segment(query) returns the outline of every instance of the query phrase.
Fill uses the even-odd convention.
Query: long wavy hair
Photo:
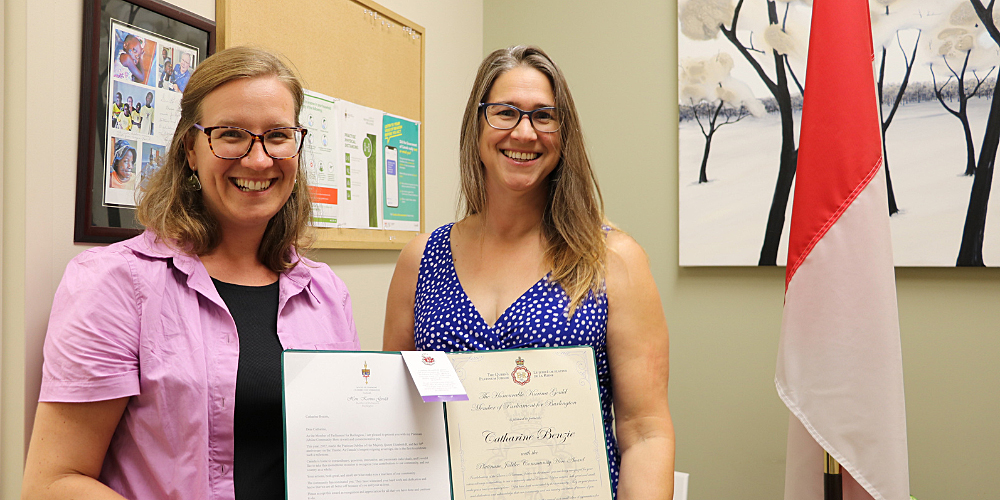
[[[484,166],[481,159],[479,145],[481,134],[486,125],[479,107],[486,99],[499,76],[518,66],[534,68],[547,76],[552,87],[561,125],[559,132],[561,139],[560,161],[549,177],[550,193],[542,216],[542,230],[547,246],[544,254],[552,267],[551,278],[562,286],[570,299],[568,317],[588,295],[603,293],[607,247],[602,227],[604,220],[603,199],[588,158],[576,108],[565,77],[548,55],[539,48],[531,46],[514,46],[492,52],[480,65],[463,118],[460,139],[460,162],[461,178],[460,211],[463,216],[485,213],[488,205]]]
[[[218,222],[209,212],[204,204],[201,191],[193,190],[188,181],[193,173],[188,163],[185,148],[186,141],[201,132],[192,127],[201,119],[201,105],[206,96],[220,86],[233,80],[272,76],[284,84],[292,94],[296,121],[304,99],[302,84],[297,76],[276,54],[260,49],[248,47],[234,47],[214,54],[199,65],[192,75],[184,91],[181,103],[181,115],[164,166],[157,171],[143,190],[136,214],[139,222],[165,241],[183,251],[197,255],[204,255],[218,246],[222,236]],[[295,266],[298,261],[293,261],[293,249],[304,244],[311,213],[311,208],[302,157],[299,155],[296,177],[303,182],[296,182],[291,194],[283,207],[269,221],[257,252],[258,260],[277,274]]]

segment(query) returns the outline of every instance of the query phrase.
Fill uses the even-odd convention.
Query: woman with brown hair
[[[283,349],[358,349],[348,290],[327,266],[307,260],[298,253],[311,212],[300,153],[305,130],[296,121],[304,98],[300,81],[279,58],[265,51],[239,47],[210,56],[192,76],[181,102],[181,115],[164,166],[149,180],[137,213],[147,230],[133,239],[80,253],[69,265],[55,296],[45,342],[41,394],[25,469],[24,498],[170,498],[215,499],[283,498],[284,494],[280,354]]]
[[[645,253],[633,239],[605,222],[599,189],[588,160],[575,106],[561,71],[543,51],[534,47],[517,46],[493,52],[482,62],[464,115],[460,142],[463,219],[411,240],[399,257],[388,295],[383,349],[388,350],[434,350],[455,351],[592,344],[595,351],[613,491],[623,500],[669,498],[672,493],[674,436],[667,402],[668,342],[666,321]]]

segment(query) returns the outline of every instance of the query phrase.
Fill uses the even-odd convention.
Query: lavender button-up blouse
[[[88,402],[130,397],[103,464],[100,480],[128,499],[233,499],[234,409],[239,343],[235,323],[199,258],[172,249],[148,231],[139,236],[107,247],[86,250],[70,262],[55,295],[44,347],[43,375],[40,402]],[[348,292],[342,281],[325,265],[303,259],[295,268],[280,274],[277,333],[284,349],[357,350],[359,345]]]

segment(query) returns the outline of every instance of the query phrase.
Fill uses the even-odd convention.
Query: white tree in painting
[[[732,0],[688,0],[679,6],[679,19],[682,34],[692,40],[701,41],[716,40],[721,33],[752,68],[774,98],[781,120],[781,145],[777,179],[758,262],[759,265],[776,265],[778,249],[797,160],[797,151],[793,118],[793,104],[790,88],[793,84],[801,95],[802,87],[791,62],[797,59],[800,65],[805,52],[808,21],[801,22],[811,5],[810,1],[796,0],[739,0],[734,4]]]
[[[975,146],[968,114],[968,101],[979,93],[983,84],[996,67],[996,49],[985,44],[992,44],[971,3],[964,1],[955,5],[948,16],[942,16],[942,22],[935,27],[926,45],[928,60],[935,96],[939,102],[950,114],[958,119],[962,125],[966,144],[966,164],[964,175],[971,176],[975,174],[976,165]],[[939,86],[938,81],[939,72],[947,78]],[[951,101],[957,97],[957,106],[953,107],[945,100]],[[967,79],[970,72],[974,82]]]
[[[763,116],[766,112],[763,105],[754,96],[748,85],[730,75],[735,63],[730,55],[721,53],[705,58],[694,58],[684,61],[680,68],[679,83],[679,100],[681,105],[688,105],[705,139],[705,145],[699,173],[699,183],[708,183],[707,166],[713,137],[722,126],[740,121],[748,115]]]
[[[899,212],[889,167],[888,154],[885,144],[885,135],[897,112],[908,85],[916,59],[922,33],[931,17],[922,15],[920,2],[912,0],[870,0],[869,5],[872,18],[872,36],[878,64],[877,89],[880,107],[887,103],[884,94],[886,90],[886,66],[891,54],[895,54],[897,47],[899,54],[892,57],[901,57],[905,72],[898,84],[892,86],[895,91],[889,110],[881,113],[881,124],[883,148],[883,163],[886,176],[889,215],[893,215]]]

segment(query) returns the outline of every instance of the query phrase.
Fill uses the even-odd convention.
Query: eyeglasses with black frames
[[[550,133],[558,131],[561,125],[556,107],[542,107],[530,111],[526,111],[509,104],[497,103],[480,103],[479,108],[483,110],[488,124],[493,128],[501,130],[509,130],[515,128],[525,115],[534,129],[539,132]]]
[[[211,150],[215,156],[221,159],[234,160],[243,158],[250,152],[256,139],[260,141],[266,154],[273,159],[278,160],[293,158],[298,155],[302,147],[307,130],[302,127],[281,127],[270,129],[260,134],[256,134],[244,128],[229,126],[204,127],[198,123],[193,126],[208,135],[209,145]]]

